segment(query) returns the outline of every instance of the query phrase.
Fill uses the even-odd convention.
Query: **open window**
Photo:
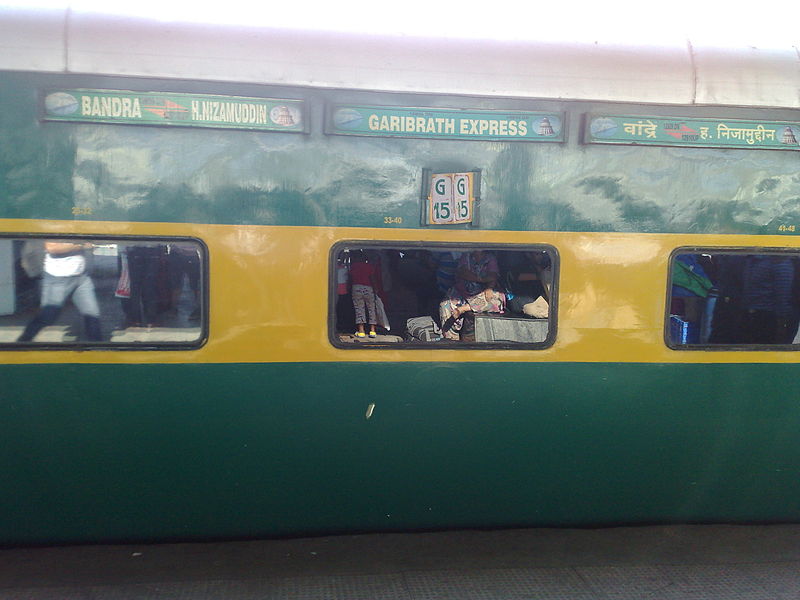
[[[672,349],[729,349],[792,350],[800,348],[798,325],[800,321],[800,250],[753,248],[680,248],[671,255],[665,338]]]
[[[197,239],[149,237],[101,238],[91,236],[47,237],[31,236],[0,236],[0,346],[17,349],[123,349],[127,348],[144,349],[196,348],[205,341],[207,326],[206,274],[207,256],[205,246]]]
[[[335,346],[346,348],[363,347],[465,348],[484,347],[515,348],[542,348],[551,345],[555,336],[558,258],[555,248],[547,245],[495,245],[415,243],[382,243],[371,241],[353,241],[336,244],[331,251],[331,339]]]

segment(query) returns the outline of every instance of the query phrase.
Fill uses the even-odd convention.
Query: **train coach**
[[[123,19],[74,11],[0,11],[0,424],[0,544],[233,538],[469,527],[579,526],[690,522],[793,522],[800,519],[800,404],[797,393],[800,303],[800,60],[797,49],[721,49],[694,44],[658,47],[443,40],[285,31]]]

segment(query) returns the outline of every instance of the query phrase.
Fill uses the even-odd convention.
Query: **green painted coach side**
[[[797,120],[797,111],[785,110],[653,106],[381,93],[94,76],[0,72],[0,179],[3,183],[0,218],[380,227],[419,227],[422,169],[445,172],[481,169],[483,182],[479,227],[496,230],[776,234],[780,225],[800,224],[800,179],[796,152],[781,151],[584,145],[579,142],[582,115],[592,112],[627,114]],[[41,94],[53,88],[87,88],[307,99],[311,124],[308,135],[234,130],[49,122],[39,121]],[[484,109],[566,111],[567,140],[564,144],[375,138],[323,134],[324,105],[335,102]]]
[[[0,449],[0,542],[8,544],[241,537],[403,529],[687,522],[770,522],[800,520],[800,447],[797,443],[800,407],[788,383],[798,378],[797,364],[727,364],[311,363],[304,364],[62,365],[0,365],[5,399],[0,405],[4,442]]]
[[[375,363],[189,364],[0,364],[4,442],[0,451],[0,544],[185,539],[477,526],[590,525],[621,523],[796,521],[800,518],[800,446],[796,442],[800,410],[789,384],[799,375],[797,364],[489,363]],[[777,234],[781,225],[800,225],[800,179],[796,152],[587,145],[578,142],[582,115],[592,112],[798,121],[796,110],[676,107],[380,93],[93,76],[0,73],[0,219],[418,228],[422,171],[482,170],[481,230],[664,233]],[[306,99],[312,124],[307,134],[40,121],[40,94],[52,88],[88,88]],[[324,105],[330,102],[485,109],[563,111],[567,113],[567,142],[558,144],[349,137],[323,134]]]

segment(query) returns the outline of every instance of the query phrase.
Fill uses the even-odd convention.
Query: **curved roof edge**
[[[668,46],[639,46],[580,43],[506,42],[482,40],[460,40],[320,32],[155,21],[64,10],[37,10],[0,7],[0,69],[188,79],[404,92],[551,99],[572,99],[688,105],[719,105],[800,108],[800,49],[793,47],[767,50],[749,47],[725,49],[695,45],[679,40]]]

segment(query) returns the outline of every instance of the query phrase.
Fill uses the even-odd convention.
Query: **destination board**
[[[619,144],[763,149],[800,150],[800,123],[686,118],[667,117],[602,115],[587,115],[584,121],[584,142],[594,144]]]
[[[227,96],[178,94],[151,92],[146,93],[129,91],[75,89],[49,91],[43,95],[43,119],[50,121],[63,121],[147,125],[242,129],[301,133],[306,131],[306,112],[303,100],[287,99],[254,98]]]
[[[564,114],[555,112],[499,111],[358,105],[337,105],[328,106],[325,130],[326,134],[389,137],[534,142],[564,142]]]

